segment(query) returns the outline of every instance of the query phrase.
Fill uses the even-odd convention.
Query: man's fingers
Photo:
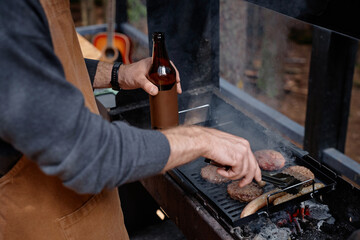
[[[152,64],[152,57],[148,57],[142,60],[145,62],[146,66],[147,71],[149,68],[150,70],[150,68]]]
[[[177,91],[179,95],[180,93],[181,95],[182,91],[180,80],[180,76],[178,71],[176,67],[171,60],[170,62],[174,68],[176,73],[176,77]]]
[[[226,170],[223,168],[218,168],[217,171],[218,174],[224,177],[229,179],[234,180],[233,178],[234,176],[234,172],[230,169],[231,170]]]
[[[210,129],[206,129],[217,141],[212,146],[207,157],[223,165],[227,165],[231,166],[231,169],[227,171],[220,168],[216,171],[221,175],[232,180],[236,180],[241,179],[239,185],[242,187],[250,183],[254,179],[259,182],[261,181],[261,172],[258,165],[257,161],[254,156],[251,149],[250,143],[245,139],[225,132],[219,131],[215,129]],[[214,148],[219,150],[213,151]]]
[[[262,179],[261,171],[258,165],[255,173],[255,180],[258,182],[260,182]]]
[[[176,82],[180,82],[180,76],[178,71],[176,67],[172,61],[170,61],[170,62],[174,68],[176,72]]]
[[[182,93],[182,90],[180,82],[177,82],[176,86],[177,84],[177,93],[180,94]]]
[[[239,181],[239,187],[243,187],[247,185],[252,182],[253,176],[254,175],[247,175]]]
[[[254,172],[254,177],[257,182],[260,182],[261,180],[261,172],[257,161],[252,151],[249,151],[249,160],[250,158],[252,165],[252,169],[250,170]]]
[[[152,83],[148,80],[149,79],[144,78],[143,83],[141,87],[149,94],[153,96],[154,96],[158,94],[158,88]]]
[[[219,174],[223,176],[232,180],[236,180],[241,178],[244,177],[243,173],[238,173],[232,169],[227,170],[223,168],[219,168],[217,171],[218,173]]]

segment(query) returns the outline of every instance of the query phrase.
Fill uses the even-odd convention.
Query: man
[[[106,63],[87,61],[88,72],[80,50],[70,12],[68,0],[0,0],[0,50],[1,54],[0,75],[0,164],[2,171],[0,181],[0,239],[128,239],[124,226],[116,186],[168,170],[202,156],[212,159],[220,164],[232,166],[229,171],[218,169],[220,174],[231,179],[242,179],[240,185],[243,186],[251,182],[253,178],[260,182],[261,177],[258,165],[246,140],[214,129],[192,126],[181,126],[176,128],[160,131],[138,129],[121,122],[109,123],[97,115],[97,110],[89,79],[93,77],[93,88],[109,87],[112,72],[118,72],[118,82],[121,88],[126,89],[142,88],[150,94],[156,95],[158,90],[145,77],[151,63],[150,57],[130,65],[121,65],[118,69]],[[180,84],[178,79],[178,91],[181,92]]]

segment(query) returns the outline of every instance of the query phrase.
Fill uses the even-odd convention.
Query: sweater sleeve
[[[170,152],[170,147],[167,139],[160,131],[138,129],[121,122],[109,123],[96,114],[92,114],[84,105],[82,93],[65,79],[61,63],[54,53],[49,30],[45,15],[38,1],[34,0],[19,0],[7,1],[3,3],[0,9],[0,51],[2,55],[0,67],[0,132],[0,140],[5,142],[37,163],[45,173],[59,177],[65,185],[80,193],[98,193],[104,188],[112,188],[127,182],[132,181],[155,174],[162,170],[168,159]]]

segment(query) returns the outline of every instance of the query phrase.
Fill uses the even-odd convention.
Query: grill
[[[207,120],[197,124],[222,130],[248,139],[252,147],[253,151],[264,149],[272,149],[281,152],[287,161],[285,167],[296,165],[301,165],[310,169],[316,176],[315,182],[319,182],[324,183],[325,187],[297,198],[285,204],[279,205],[275,207],[270,205],[253,215],[240,219],[240,215],[246,204],[235,200],[231,199],[227,193],[227,183],[219,184],[210,183],[202,178],[200,174],[201,168],[205,166],[204,158],[200,158],[195,161],[180,167],[172,171],[171,174],[175,180],[197,197],[212,214],[217,219],[224,225],[234,227],[240,226],[263,214],[269,214],[282,208],[289,204],[298,203],[307,199],[329,192],[335,188],[335,182],[334,178],[335,174],[328,169],[319,165],[317,161],[308,156],[306,152],[298,148],[294,145],[270,131],[241,112],[237,109],[227,100],[225,100],[216,90],[212,92],[211,97],[206,97],[203,99],[210,99],[209,103],[204,105],[207,109],[194,108],[194,110],[187,111],[186,113],[197,117],[206,115]],[[264,192],[268,192],[275,187],[268,183],[264,188]],[[182,117],[187,120],[187,115]],[[194,113],[197,111],[203,111],[200,113]]]

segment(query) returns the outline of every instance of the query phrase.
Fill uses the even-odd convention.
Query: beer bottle
[[[170,62],[165,45],[165,37],[163,32],[155,32],[152,36],[153,41],[152,64],[148,73],[149,80],[158,87],[159,93],[155,96],[149,95],[151,122],[151,127],[154,129],[163,129],[176,126],[179,124],[176,78],[176,73],[174,68]]]

